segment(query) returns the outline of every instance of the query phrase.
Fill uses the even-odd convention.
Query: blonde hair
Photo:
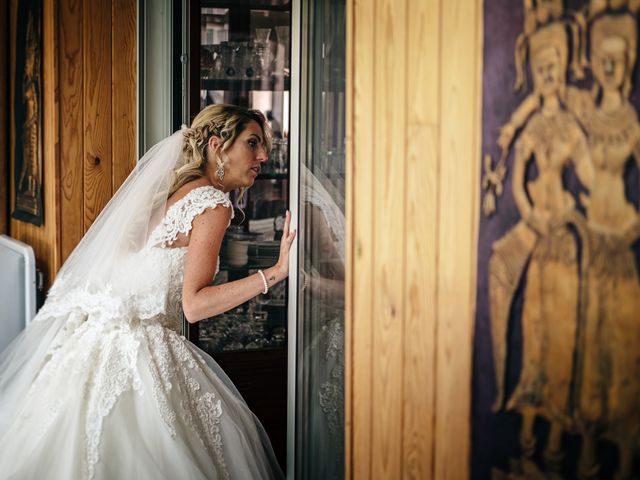
[[[214,159],[207,159],[207,148],[209,140],[212,136],[217,136],[222,140],[215,150],[215,160],[218,166],[224,166],[227,160],[223,159],[225,152],[229,149],[251,121],[255,121],[261,128],[263,135],[263,145],[268,155],[271,149],[271,132],[266,118],[262,112],[233,105],[221,104],[206,106],[194,119],[190,127],[182,130],[185,140],[183,151],[183,158],[174,172],[174,178],[169,194],[171,195],[182,186],[205,175],[208,160],[213,161]],[[242,198],[244,192],[242,188],[239,198]]]

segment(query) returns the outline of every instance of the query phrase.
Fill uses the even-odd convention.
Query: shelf
[[[252,269],[253,270],[264,269],[269,268],[273,266],[277,263],[277,258],[273,264],[268,264],[270,265],[264,264],[252,263],[250,262],[244,265],[239,266],[231,265],[225,263],[221,263],[219,267],[219,271],[244,271]]]
[[[203,349],[206,353],[215,358],[226,357],[232,358],[238,355],[248,354],[254,357],[274,356],[279,357],[284,351],[286,355],[287,346],[284,345],[273,347],[253,348],[249,348],[233,350],[224,350],[210,351],[206,349]]]
[[[272,173],[264,172],[266,173],[261,173],[255,178],[258,180],[284,180],[288,179],[288,173]]]
[[[289,0],[235,0],[231,1],[201,0],[201,8],[220,8],[239,9],[237,8],[256,10],[283,11],[291,11],[291,4]]]
[[[284,85],[279,86],[277,77],[272,77],[266,80],[262,79],[200,79],[200,90],[235,91],[289,91],[290,87],[290,78],[284,77]]]

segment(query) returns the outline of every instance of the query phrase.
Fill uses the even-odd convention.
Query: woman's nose
[[[268,155],[264,147],[263,147],[259,149],[256,156],[259,162],[260,161],[262,163],[268,160]]]

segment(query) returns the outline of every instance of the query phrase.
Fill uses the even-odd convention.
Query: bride
[[[210,287],[219,265],[218,254],[225,231],[234,215],[228,192],[251,187],[272,145],[265,117],[260,112],[229,105],[212,105],[201,111],[191,124],[151,148],[108,204],[61,269],[42,309],[24,332],[0,355],[0,479],[266,479],[282,477],[266,434],[228,378],[211,358],[180,335],[182,311],[190,323],[222,313],[262,293],[288,276],[288,256],[296,231],[290,231],[290,215],[287,211],[278,264],[243,279]]]

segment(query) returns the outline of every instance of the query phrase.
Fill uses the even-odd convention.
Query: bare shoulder
[[[195,229],[200,226],[202,227],[219,229],[221,226],[223,230],[226,230],[231,219],[232,207],[219,204],[214,207],[216,208],[207,208],[194,218],[193,223],[193,228]]]

